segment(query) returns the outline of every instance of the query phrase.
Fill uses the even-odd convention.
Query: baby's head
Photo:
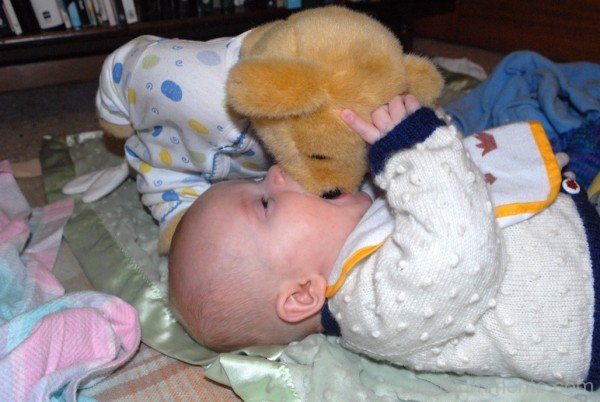
[[[277,166],[273,166],[263,181],[227,181],[216,184],[204,193],[189,209],[179,224],[173,238],[169,260],[169,292],[170,302],[179,319],[193,337],[202,344],[217,351],[225,351],[253,345],[284,344],[320,330],[320,312],[325,300],[327,281],[341,247],[370,205],[371,199],[364,193],[344,194],[332,200],[326,200],[307,193]]]

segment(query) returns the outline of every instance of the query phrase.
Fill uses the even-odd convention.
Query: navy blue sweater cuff
[[[323,328],[326,335],[339,336],[341,335],[341,331],[339,325],[333,316],[329,308],[327,300],[322,308],[321,315],[321,323]]]
[[[437,117],[432,109],[423,107],[410,115],[386,135],[374,143],[370,149],[368,155],[370,167],[373,174],[377,175],[384,169],[386,161],[397,152],[403,150],[411,148],[416,144],[425,141],[433,132],[437,128],[445,125],[445,122]]]

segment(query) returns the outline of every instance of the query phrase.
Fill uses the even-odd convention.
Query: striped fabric
[[[207,401],[212,402],[223,401],[241,401],[230,389],[208,380],[204,376],[200,367],[190,365],[168,357],[142,344],[139,351],[133,359],[106,379],[89,389],[82,391],[80,395],[100,401],[146,401],[150,402],[177,401]]]
[[[200,367],[191,365],[166,356],[141,343],[140,348],[133,359],[102,381],[90,388],[82,390],[78,395],[100,401],[207,401],[211,402],[226,401],[241,401],[231,389],[206,379]],[[63,241],[59,252],[55,270],[55,274],[65,288],[66,292],[71,292],[93,288],[81,269],[68,244]]]

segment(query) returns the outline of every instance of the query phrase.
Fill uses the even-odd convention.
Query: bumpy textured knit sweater
[[[437,118],[432,110],[423,108],[410,116],[370,149],[370,163],[376,182],[386,193],[386,203],[375,203],[373,207],[388,212],[369,211],[347,243],[369,234],[369,228],[380,230],[385,224],[376,220],[392,219],[393,229],[380,248],[363,260],[349,274],[341,288],[328,302],[329,311],[341,330],[340,344],[356,352],[417,370],[512,376],[551,383],[572,384],[596,380],[598,359],[595,313],[594,270],[600,269],[598,216],[592,224],[584,222],[574,199],[561,193],[550,207],[527,221],[502,229],[497,226],[483,178],[466,153],[456,130]]]

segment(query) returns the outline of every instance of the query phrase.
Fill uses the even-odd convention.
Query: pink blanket
[[[64,294],[64,289],[52,273],[64,227],[73,210],[73,201],[69,199],[53,203],[42,208],[31,209],[16,184],[8,161],[0,161],[0,401],[45,400],[76,400],[78,389],[93,385],[131,358],[138,348],[140,341],[140,329],[136,311],[129,305],[116,297],[92,291]]]

